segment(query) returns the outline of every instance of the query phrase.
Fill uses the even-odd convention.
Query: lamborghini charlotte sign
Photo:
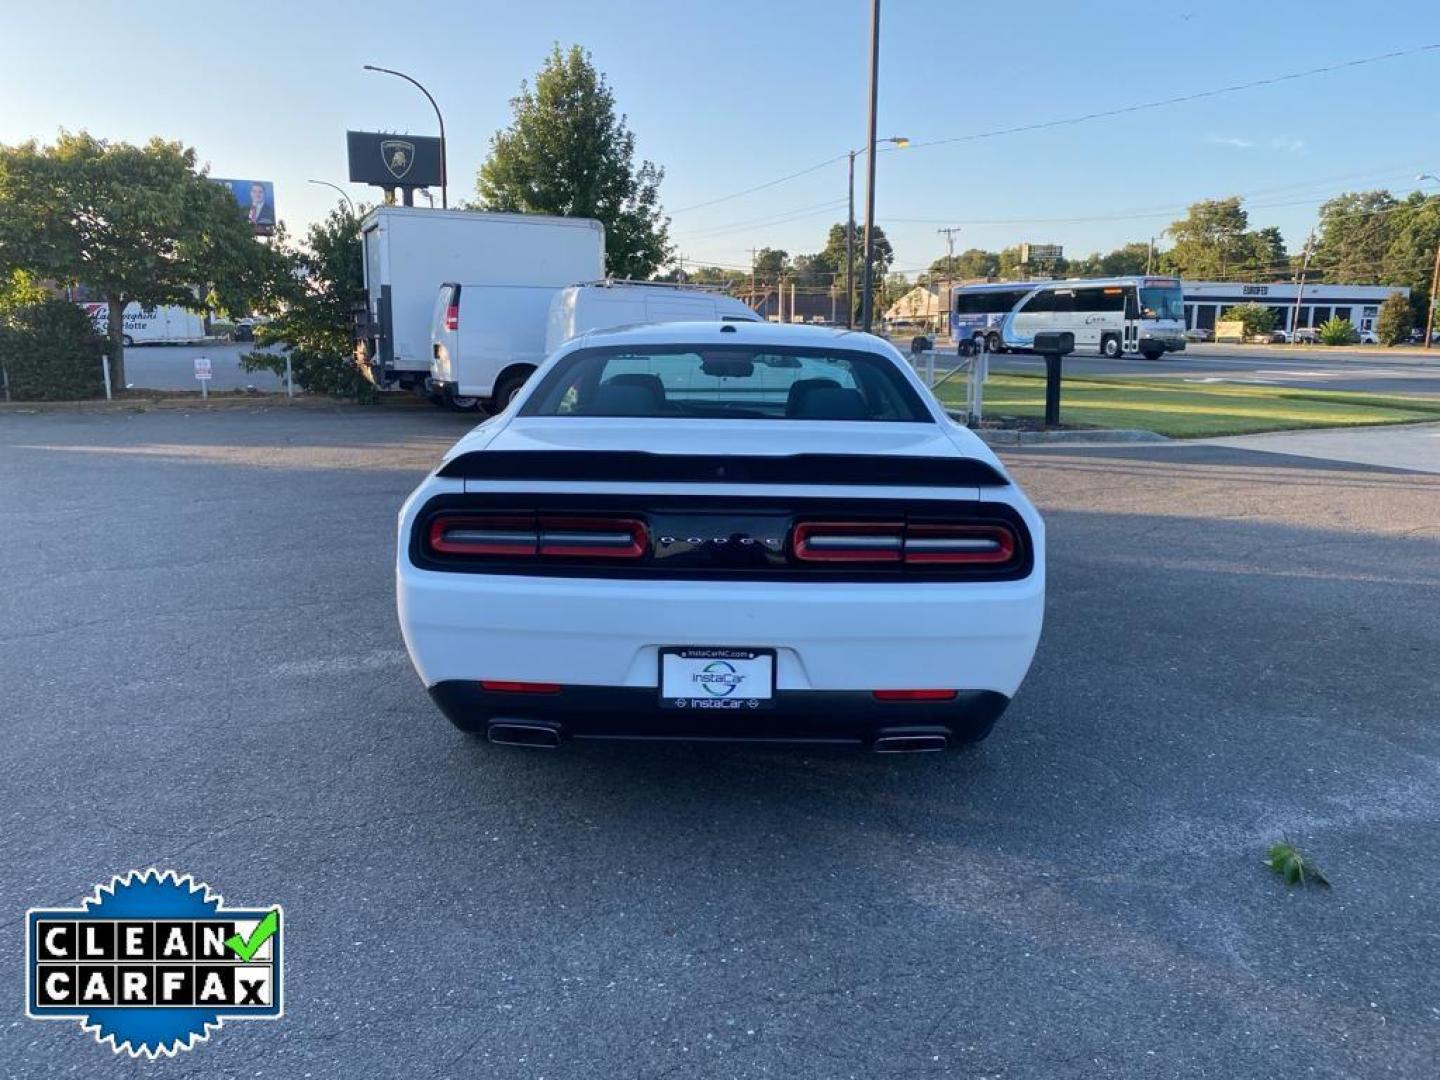
[[[350,181],[388,188],[421,188],[441,185],[441,162],[440,139],[432,137],[349,131],[347,137]]]

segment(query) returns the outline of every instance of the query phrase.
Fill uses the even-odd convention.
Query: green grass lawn
[[[1061,390],[1061,420],[1063,424],[1105,428],[1141,428],[1181,439],[1292,429],[1440,420],[1440,397],[1401,397],[1268,386],[1183,383],[1169,380],[1066,379]],[[1034,418],[1044,417],[1044,378],[1039,376],[994,374],[986,381],[983,414],[988,418],[1004,416]],[[949,408],[965,408],[966,390],[959,377],[939,388],[939,397]]]

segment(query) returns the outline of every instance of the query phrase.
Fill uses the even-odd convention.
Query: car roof
[[[602,342],[606,345],[674,344],[678,343],[793,346],[859,349],[888,356],[893,349],[882,339],[870,334],[839,328],[735,320],[731,319],[632,325],[595,329],[567,344],[571,346]]]

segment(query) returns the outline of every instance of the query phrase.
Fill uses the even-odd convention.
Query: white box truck
[[[134,302],[125,306],[123,314],[123,343],[125,347],[140,344],[172,344],[202,342],[206,337],[203,316],[184,307],[170,305],[148,308]],[[81,306],[89,316],[98,334],[108,336],[109,307],[105,302],[83,302]]]
[[[462,392],[443,370],[432,376],[433,350],[431,332],[439,288],[444,283],[508,290],[506,301],[489,306],[486,318],[495,320],[486,332],[493,350],[514,354],[504,368],[531,369],[542,353],[548,303],[557,290],[578,281],[596,280],[604,275],[604,228],[592,219],[386,206],[373,210],[360,222],[366,302],[357,324],[358,349],[378,386],[399,386],[449,401],[458,396],[490,398],[496,383]]]

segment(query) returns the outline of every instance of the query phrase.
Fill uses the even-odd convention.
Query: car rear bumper
[[[661,708],[655,688],[564,686],[549,694],[489,692],[476,681],[454,680],[435,684],[428,689],[439,708],[456,726],[469,731],[488,732],[497,724],[496,741],[514,741],[504,733],[512,727],[554,732],[553,742],[524,738],[529,745],[556,745],[567,740],[670,740],[842,745],[904,749],[934,749],[984,738],[1009,703],[1009,697],[993,691],[960,691],[952,700],[881,702],[866,692],[779,691],[768,708],[719,711]]]
[[[490,680],[552,683],[567,687],[615,687],[657,693],[661,648],[672,646],[774,649],[776,692],[924,689],[989,690],[1011,698],[1026,674],[1038,642],[1044,613],[1043,564],[1021,580],[984,582],[853,583],[591,579],[448,573],[420,569],[402,560],[396,584],[400,624],[412,660],[427,688],[444,682]]]

